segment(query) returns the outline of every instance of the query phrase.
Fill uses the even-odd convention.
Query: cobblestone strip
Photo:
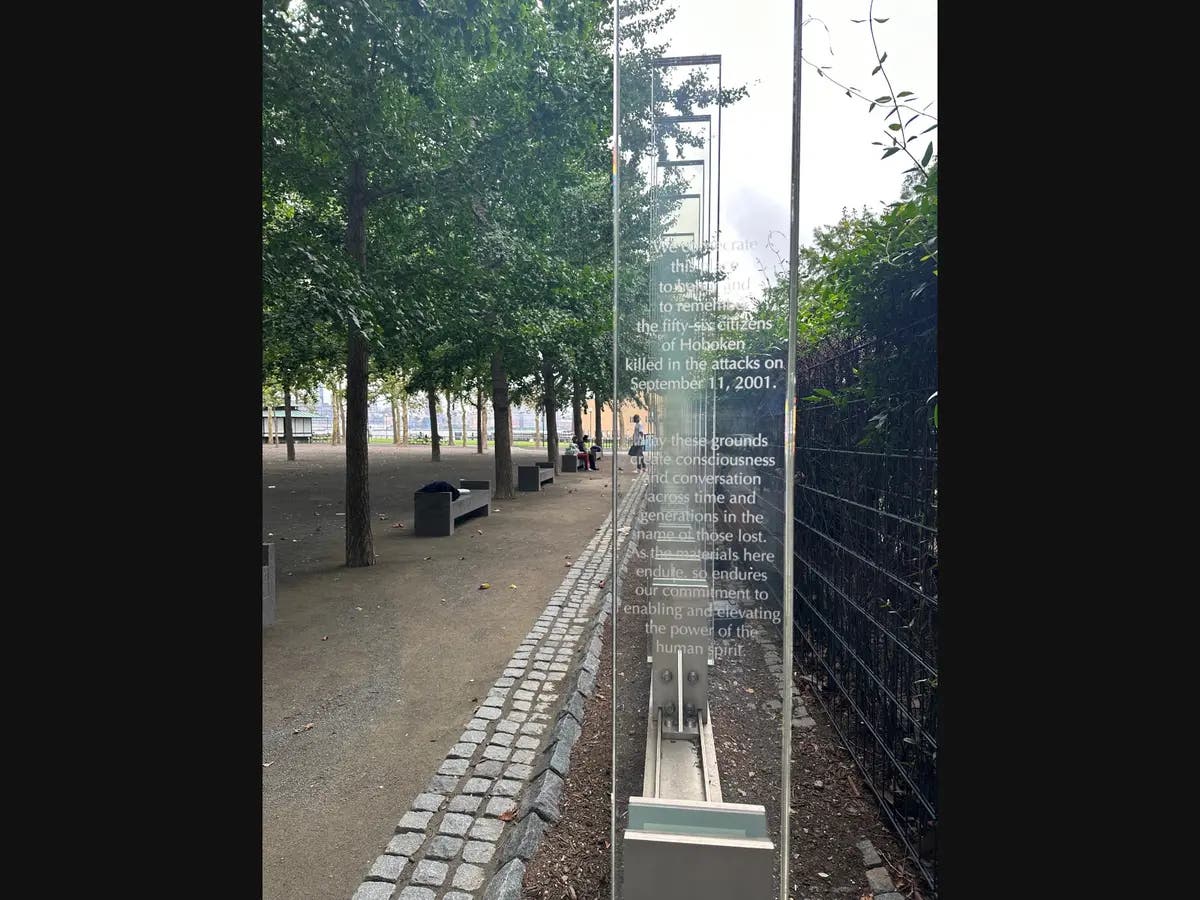
[[[862,855],[864,864],[867,868],[866,875],[874,900],[904,900],[904,896],[898,892],[882,859],[869,839],[865,838],[856,845]]]
[[[572,747],[580,732],[584,700],[594,694],[603,627],[611,608],[611,559],[608,555],[614,534],[610,515],[564,578],[434,775],[396,826],[396,833],[355,892],[351,900],[499,900],[519,900],[526,862],[531,858],[546,827],[560,819],[559,803]],[[616,531],[624,568],[633,546],[628,537],[645,492],[646,478],[632,484],[618,511]]]
[[[777,630],[756,627],[755,639],[760,644],[767,667],[774,677],[779,699],[768,701],[766,705],[778,712],[782,711],[783,689],[783,681],[782,662]],[[793,673],[792,694],[793,698],[792,713],[792,728],[804,731],[813,729],[816,725],[804,705],[798,701],[799,690]]]

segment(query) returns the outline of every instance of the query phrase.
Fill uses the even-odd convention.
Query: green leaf
[[[897,94],[898,97],[915,96],[914,92],[908,91],[902,91]]]
[[[889,130],[896,131],[900,131],[902,126],[898,123],[892,123],[887,126]]]
[[[924,134],[937,128],[938,126],[936,122],[935,124],[926,129],[921,132],[921,134]]]
[[[865,19],[851,19],[850,21],[853,23],[862,23],[866,21]]]
[[[877,66],[872,70],[871,74],[873,75],[876,74],[880,71],[882,67],[881,66]]]
[[[877,103],[873,102],[869,105],[868,113],[872,112],[877,105]]]
[[[887,52],[885,51],[879,61],[881,67],[886,61],[887,57]]]
[[[884,95],[876,99],[874,103],[888,103],[892,101],[892,97],[889,95]]]
[[[902,148],[896,147],[886,149],[881,159],[886,159],[891,155],[899,151]]]
[[[932,141],[930,142],[921,160],[921,165],[924,166],[928,165],[932,157],[933,151]]]
[[[875,22],[880,24],[885,23],[890,20],[888,19],[890,18],[875,18]]]

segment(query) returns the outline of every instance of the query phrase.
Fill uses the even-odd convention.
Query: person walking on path
[[[630,448],[630,455],[636,457],[637,461],[637,470],[639,471],[647,469],[644,456],[645,446],[645,433],[640,421],[640,416],[635,414],[633,417],[634,428],[633,426],[632,444]]]

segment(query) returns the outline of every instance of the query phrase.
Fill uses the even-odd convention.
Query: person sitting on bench
[[[592,471],[597,471],[595,456],[588,450],[588,445],[589,435],[583,435],[582,437],[576,436],[572,442],[577,451],[576,455],[577,459],[584,463],[585,468]]]

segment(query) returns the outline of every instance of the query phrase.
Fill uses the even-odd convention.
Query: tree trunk
[[[368,430],[368,371],[369,345],[366,338],[356,329],[352,329],[348,341],[345,435],[346,457],[346,563],[348,567],[372,566],[375,562],[370,512],[368,466],[369,435]]]
[[[339,393],[336,388],[330,387],[331,395],[330,399],[331,409],[331,445],[336,445],[340,443],[340,402]]]
[[[347,344],[347,370],[345,434],[346,448],[346,566],[363,567],[375,564],[369,498],[368,457],[369,442],[368,417],[369,394],[368,390],[369,342],[359,329],[350,327]],[[347,200],[347,223],[345,235],[345,249],[360,272],[366,271],[366,236],[367,182],[365,166],[361,159],[355,158],[352,164]]]
[[[579,380],[575,379],[573,383],[572,405],[572,409],[574,436],[582,437],[584,433],[583,416],[583,393]]]
[[[495,417],[495,479],[493,497],[497,499],[510,500],[514,498],[511,441],[512,432],[508,377],[505,368],[502,349],[498,348],[493,351],[492,362],[492,398]]]
[[[452,395],[448,390],[446,394],[447,404],[448,443],[451,448],[454,444],[453,416]]]
[[[467,445],[467,412],[465,399],[460,399],[461,421],[461,442],[464,449]]]
[[[480,453],[487,449],[488,443],[488,439],[487,435],[489,419],[488,414],[488,408],[485,401],[481,408],[482,432],[482,447]],[[482,397],[482,389],[481,394]]]
[[[406,447],[409,443],[409,409],[407,395],[400,400],[400,407],[402,414],[402,442]]]
[[[440,447],[437,416],[437,398],[436,394],[432,389],[427,392],[428,399],[430,422],[431,459],[435,462],[440,461]]]
[[[483,406],[484,404],[482,387],[477,388],[476,401],[477,413],[476,417],[477,423],[477,454],[482,454],[484,450],[485,435]]]
[[[542,442],[541,415],[536,408],[534,408],[535,418],[533,441],[535,445],[535,448],[541,448]]]
[[[287,461],[295,461],[295,446],[292,417],[291,414],[291,389],[285,387],[284,392],[284,434],[287,450]]]
[[[552,363],[548,358],[544,358],[542,370],[546,418],[546,425],[548,461],[552,463],[556,473],[561,473],[561,459],[558,451],[557,420],[557,411],[555,391],[555,375]]]
[[[594,397],[595,415],[595,431],[594,438],[597,446],[603,447],[603,437],[602,414],[603,403],[600,401],[598,396]]]
[[[393,445],[399,445],[401,441],[399,403],[395,396],[390,398],[390,403],[393,431]]]

